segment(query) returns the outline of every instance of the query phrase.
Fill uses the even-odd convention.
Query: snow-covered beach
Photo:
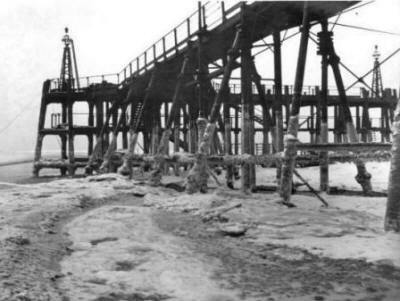
[[[148,187],[144,182],[146,175],[137,174],[134,181],[114,174],[106,174],[87,178],[65,179],[36,184],[13,184],[1,189],[0,206],[0,233],[2,274],[0,301],[24,296],[36,300],[135,300],[342,300],[369,300],[373,298],[392,301],[400,292],[398,285],[400,278],[400,236],[382,231],[386,198],[338,195],[323,195],[330,205],[327,209],[312,195],[305,192],[292,196],[297,208],[281,206],[277,193],[256,193],[249,195],[219,187],[210,179],[210,193],[190,195],[163,187]],[[359,189],[353,181],[354,167],[350,164],[331,165],[331,184],[346,189]],[[370,162],[367,167],[374,172],[373,183],[376,190],[384,192],[389,162]],[[274,183],[275,169],[258,169],[259,184]],[[318,181],[318,166],[298,170],[315,187]],[[163,178],[164,183],[182,183],[183,177],[168,176]]]

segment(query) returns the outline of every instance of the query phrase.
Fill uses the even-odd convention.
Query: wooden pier
[[[230,156],[236,160],[219,161],[226,171],[227,185],[232,186],[233,168],[240,167],[243,191],[251,191],[255,186],[255,164],[265,164],[270,158],[278,170],[277,176],[283,179],[281,193],[285,202],[290,202],[292,176],[297,152],[317,151],[321,158],[321,190],[329,191],[328,162],[328,151],[342,150],[354,153],[387,150],[390,143],[390,126],[397,101],[396,90],[382,88],[379,95],[367,85],[346,91],[341,74],[342,66],[332,39],[333,33],[328,28],[328,19],[357,5],[357,1],[289,1],[285,2],[263,2],[239,3],[226,8],[224,2],[200,4],[195,12],[132,61],[120,73],[79,78],[71,56],[72,43],[65,43],[61,77],[44,81],[34,167],[36,177],[42,168],[57,168],[64,174],[74,175],[77,168],[85,167],[85,173],[115,171],[117,166],[122,174],[129,174],[138,159],[137,150],[152,160],[147,160],[152,167],[151,183],[156,185],[165,170],[166,163],[175,165],[175,170],[184,163],[193,169],[188,174],[188,192],[205,191],[209,157]],[[281,48],[287,39],[286,30],[299,27],[300,45],[298,56],[296,79],[293,86],[283,84]],[[308,45],[312,38],[318,45],[322,74],[321,83],[314,86],[303,86],[304,69]],[[274,70],[274,79],[262,79],[256,66],[257,50],[273,48],[274,66],[264,66]],[[59,136],[61,141],[60,160],[47,160],[41,156],[43,140],[47,134]],[[74,104],[88,103],[87,125],[76,125]],[[78,134],[88,138],[87,157],[77,157],[74,148],[74,139]],[[354,158],[358,168],[357,178],[367,194],[369,177],[362,160]],[[174,153],[198,154],[189,161],[170,160]],[[327,71],[329,65],[333,70],[336,86],[328,88]],[[374,108],[382,111],[379,120],[371,120],[370,113]],[[46,109],[51,104],[59,104],[60,112],[51,114]],[[317,37],[310,36],[310,27],[322,28]],[[240,69],[240,78],[232,78],[232,71]],[[273,35],[273,44],[267,44],[262,40]],[[297,137],[305,139],[309,146],[299,144]],[[118,154],[124,154],[119,161],[114,158]],[[51,127],[45,127],[46,121],[51,120]],[[268,158],[261,162],[256,156]],[[121,166],[114,165],[118,161]]]

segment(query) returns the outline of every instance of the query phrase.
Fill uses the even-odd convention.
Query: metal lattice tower
[[[65,34],[63,37],[62,42],[64,42],[64,47],[61,66],[60,79],[60,84],[61,90],[65,91],[66,90],[75,88],[74,72],[75,70],[76,86],[79,90],[80,89],[78,72],[76,58],[74,45],[73,41],[68,34],[68,29],[66,26],[65,30]]]
[[[375,45],[375,49],[373,54],[372,56],[374,59],[373,75],[372,82],[372,91],[373,97],[378,98],[384,97],[383,96],[383,87],[382,78],[379,60],[380,56],[377,45]]]

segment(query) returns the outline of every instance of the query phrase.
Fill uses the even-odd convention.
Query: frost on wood
[[[159,186],[161,183],[162,173],[162,169],[164,165],[165,161],[164,157],[162,155],[166,152],[170,137],[172,132],[171,129],[165,129],[163,133],[160,142],[159,147],[157,151],[158,156],[155,156],[156,164],[155,170],[153,170],[150,176],[149,180],[149,184],[153,186]]]
[[[132,159],[134,149],[137,141],[138,135],[137,133],[133,132],[132,132],[130,136],[130,141],[128,151],[124,158],[123,165],[118,169],[118,173],[122,175],[130,175],[132,174],[131,157]]]
[[[287,203],[290,202],[290,198],[292,190],[292,183],[293,173],[296,155],[296,145],[298,141],[297,136],[299,121],[299,115],[290,117],[288,125],[288,133],[285,137],[285,142],[284,155],[282,167],[281,181],[280,190],[280,194],[283,199],[283,201]]]
[[[215,129],[215,123],[208,123],[206,128],[201,142],[199,146],[199,153],[196,161],[193,167],[190,171],[187,177],[186,182],[186,191],[189,193],[193,193],[198,191],[203,192],[207,192],[207,183],[209,175],[207,165],[207,156]]]
[[[371,179],[371,175],[366,169],[364,161],[361,159],[357,158],[355,161],[358,173],[355,178],[356,180],[361,186],[363,190],[364,194],[369,195],[372,191]],[[347,135],[351,143],[356,143],[358,142],[358,138],[356,130],[353,123],[348,121],[346,125]]]

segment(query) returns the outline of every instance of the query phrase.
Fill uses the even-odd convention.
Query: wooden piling
[[[320,47],[321,51],[317,52],[322,56],[321,65],[321,90],[319,94],[319,107],[321,124],[320,125],[320,143],[328,143],[328,132],[329,128],[328,121],[328,57],[326,49],[322,49],[327,45],[323,45],[325,42],[321,36],[328,34],[328,24],[326,19],[321,22],[321,27],[322,31],[319,35],[320,39]],[[321,152],[319,158],[320,156],[320,190],[322,191],[329,192],[329,163],[328,152]],[[336,125],[336,120],[334,122]]]
[[[295,80],[294,91],[291,107],[290,116],[287,132],[284,145],[284,157],[282,169],[282,178],[280,188],[280,194],[286,204],[290,203],[292,188],[293,171],[294,169],[296,153],[296,147],[300,108],[305,67],[307,53],[309,32],[308,9],[308,3],[306,1],[303,8],[303,15],[301,37],[298,56]]]
[[[34,161],[36,162],[40,161],[44,135],[42,132],[43,128],[44,130],[46,112],[47,108],[46,96],[47,96],[50,86],[50,80],[46,80],[43,84],[42,89],[42,94],[40,110],[39,114],[38,131],[37,139],[36,143]],[[35,167],[34,166],[33,173],[35,177],[39,176],[39,169]]]

